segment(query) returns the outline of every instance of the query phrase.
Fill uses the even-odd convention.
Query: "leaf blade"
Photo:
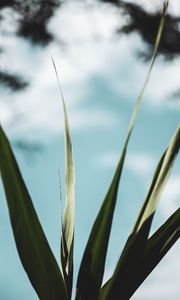
[[[135,277],[138,277],[136,270],[140,271],[140,267],[142,258],[146,250],[146,246],[147,240],[157,204],[161,193],[164,186],[169,176],[174,162],[177,156],[180,146],[180,127],[178,127],[173,136],[166,151],[165,152],[162,157],[155,172],[153,180],[143,206],[140,214],[137,222],[138,226],[136,225],[128,239],[121,256],[116,267],[112,277],[104,287],[101,292],[100,300],[105,300],[116,299],[115,295],[128,298],[131,292],[130,286],[134,284]],[[125,283],[127,279],[129,283],[127,288]],[[128,270],[131,270],[130,275],[128,274]],[[150,211],[148,208],[150,202]],[[148,209],[148,213],[147,214],[146,209]]]
[[[67,110],[64,98],[62,91],[58,74],[54,60],[52,59],[54,68],[58,82],[60,90],[61,98],[63,106],[64,118],[64,126],[65,148],[65,157],[66,179],[66,197],[64,213],[62,228],[61,245],[61,262],[64,276],[67,288],[68,294],[68,299],[72,298],[71,297],[72,288],[73,266],[73,256],[74,238],[75,216],[75,172],[73,154],[73,149],[71,139]]]
[[[165,2],[164,8],[158,31],[153,52],[152,57],[147,75],[145,81],[135,104],[135,105],[128,130],[122,153],[111,184],[99,213],[95,221],[88,240],[82,260],[78,277],[77,287],[76,300],[83,299],[97,299],[99,294],[100,289],[102,282],[103,275],[108,243],[110,234],[113,216],[116,203],[118,188],[124,163],[125,158],[128,145],[137,117],[144,92],[149,80],[155,60],[163,29],[164,25],[164,19],[167,7],[167,2]]]
[[[62,276],[60,270],[53,254],[44,233],[34,208],[28,192],[20,172],[8,140],[1,127],[0,128],[0,169],[6,196],[13,233],[19,255],[24,268],[30,280],[40,299],[44,299],[45,300],[51,297],[54,299],[66,299],[66,292]]]
[[[171,215],[167,221],[148,239],[144,256],[141,262],[141,266],[136,274],[135,281],[134,281],[132,286],[131,287],[131,293],[127,296],[131,297],[138,288],[142,283],[149,275],[171,248],[174,244],[180,237],[180,209],[177,209],[175,213]]]
[[[177,127],[177,128],[171,140],[167,149],[161,159],[158,167],[155,173],[151,186],[144,203],[136,223],[134,227],[133,232],[134,233],[139,231],[143,224],[149,217],[154,215],[157,206],[160,198],[161,193],[167,181],[174,163],[176,157],[179,151],[180,145],[180,127]],[[149,229],[145,238],[147,238],[149,233],[150,227],[150,223],[149,228]]]

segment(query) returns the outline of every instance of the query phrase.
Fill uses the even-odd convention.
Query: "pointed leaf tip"
[[[72,288],[73,264],[73,254],[74,234],[75,212],[75,172],[74,168],[73,149],[71,139],[69,124],[67,111],[62,90],[58,74],[54,60],[52,57],[53,64],[58,82],[60,90],[61,98],[63,106],[64,118],[64,126],[65,148],[65,158],[66,180],[66,197],[64,214],[62,227],[61,246],[61,259],[64,276],[69,296],[70,299]]]

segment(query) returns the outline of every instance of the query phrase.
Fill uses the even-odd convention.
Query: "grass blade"
[[[152,256],[155,256],[156,254],[157,253],[161,251],[161,250],[172,235],[174,235],[175,231],[178,231],[180,228],[180,208],[178,208],[169,218],[153,235],[149,238],[146,246],[146,252],[145,256],[149,256],[150,252]]]
[[[153,234],[151,238],[148,239],[146,247],[144,257],[143,255],[140,267],[139,269],[138,267],[138,271],[134,276],[134,280],[132,285],[130,289],[130,294],[128,295],[130,298],[142,283],[158,264],[166,254],[169,250],[180,237],[180,209],[177,209],[175,213],[169,217],[169,219]]]
[[[98,299],[99,293],[101,287],[104,271],[105,261],[112,222],[116,202],[119,183],[123,167],[127,149],[128,143],[133,130],[144,92],[149,80],[152,69],[156,56],[162,32],[164,25],[164,20],[167,8],[167,2],[165,2],[163,12],[158,31],[156,39],[153,53],[148,72],[144,84],[136,102],[130,123],[122,153],[110,187],[91,231],[89,239],[87,243],[81,264],[79,273],[78,278],[77,287],[76,300],[83,300]]]
[[[100,211],[96,219],[91,232],[84,254],[81,264],[79,273],[78,278],[76,299],[78,300],[82,299],[83,300],[97,299],[102,281],[102,276],[103,276],[105,260],[111,227],[114,209],[115,207],[119,181],[124,161],[125,152],[121,159],[110,187]]]
[[[179,207],[160,228],[148,239],[146,246],[145,253],[143,261],[144,268],[143,269],[143,277],[146,278],[148,274],[152,271],[161,260],[168,251],[171,248],[168,246],[172,245],[172,241],[176,241],[180,236],[180,209]]]
[[[166,183],[173,165],[175,159],[178,153],[180,146],[180,127],[178,127],[165,153],[162,158],[156,171],[148,194],[141,210],[133,230],[133,234],[139,231],[144,223],[147,219],[151,220],[151,222],[149,222],[149,227],[145,238],[146,240],[149,233],[149,232],[153,216],[155,212],[160,196],[161,193]],[[151,218],[149,217],[152,216]]]
[[[179,150],[180,146],[180,128],[178,127],[170,142],[168,147],[161,159],[156,170],[151,186],[141,211],[132,233],[129,237],[126,244],[113,275],[109,282],[106,284],[102,290],[100,299],[112,300],[117,299],[116,295],[120,296],[124,299],[130,299],[128,298],[131,293],[131,286],[134,286],[134,282],[136,282],[137,272],[141,272],[142,262],[142,258],[145,254],[148,236],[155,211],[160,195],[163,189],[168,178],[174,162]],[[128,279],[128,289],[126,283]]]
[[[64,125],[65,131],[64,129],[65,143],[65,156],[66,178],[66,195],[65,208],[63,222],[62,226],[61,249],[61,260],[63,271],[68,293],[68,298],[71,298],[72,287],[73,267],[73,255],[74,233],[75,211],[75,190],[74,192],[75,178],[74,164],[73,155],[73,150],[71,140],[67,111],[62,91],[57,71],[54,60],[52,59],[60,90],[63,107],[64,115]]]
[[[63,279],[60,270],[43,231],[34,208],[28,192],[20,172],[8,140],[1,127],[0,128],[0,170],[5,191],[8,208],[15,241],[20,258],[24,268],[30,280],[40,299],[45,300],[53,299],[54,300],[62,300],[66,299],[66,292]]]

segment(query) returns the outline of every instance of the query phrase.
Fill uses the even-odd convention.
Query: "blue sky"
[[[57,43],[53,43],[45,49],[35,48],[20,39],[9,37],[1,37],[1,41],[7,49],[7,53],[4,59],[5,66],[16,71],[26,72],[26,76],[32,80],[31,87],[19,94],[13,94],[1,89],[1,94],[4,101],[0,101],[0,116],[2,124],[11,140],[17,137],[25,138],[30,141],[41,141],[44,145],[44,149],[36,158],[34,162],[27,162],[22,153],[16,150],[16,155],[36,209],[55,255],[59,260],[60,204],[58,170],[60,170],[62,190],[64,193],[64,168],[63,117],[57,82],[51,60],[51,55],[55,59],[67,105],[74,149],[76,173],[76,226],[75,249],[75,271],[76,275],[90,229],[110,183],[123,144],[134,102],[143,83],[148,66],[140,61],[135,54],[138,49],[143,49],[144,45],[137,35],[115,39],[110,38],[118,21],[118,17],[115,11],[104,6],[101,10],[95,6],[90,10],[85,12],[84,8],[79,5],[67,4],[53,19],[49,27],[56,32],[58,39],[58,32],[57,28],[61,28],[61,36],[67,43],[67,48],[64,52]],[[179,74],[180,60],[176,59],[170,65],[158,59],[154,68],[151,79],[143,99],[143,103],[128,151],[127,158],[119,192],[118,201],[107,260],[105,279],[110,275],[119,256],[121,250],[148,189],[156,165],[171,136],[179,123],[180,109],[180,102],[170,101],[169,96],[179,85]],[[37,296],[33,291],[19,260],[11,232],[3,190],[1,185],[0,194],[3,201],[0,201],[0,299],[8,300],[15,299],[36,300]],[[139,300],[144,299],[165,300],[171,298],[177,300],[180,294],[178,279],[178,273],[179,245],[176,245],[135,295],[132,299]],[[177,208],[180,197],[179,182],[180,178],[179,159],[178,159],[160,203],[154,222],[153,231]],[[12,124],[12,118],[15,113],[22,114],[23,118]]]

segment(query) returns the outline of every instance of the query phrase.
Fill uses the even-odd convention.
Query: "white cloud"
[[[57,135],[63,133],[64,127],[63,114],[62,110],[62,106],[58,91],[57,93],[53,92],[51,96],[47,89],[47,91],[39,90],[32,91],[26,95],[26,105],[21,105],[22,101],[23,95],[18,98],[13,104],[13,111],[9,109],[9,107],[2,103],[0,106],[0,118],[3,126],[11,137],[14,136],[18,136],[22,137],[28,133],[28,138],[31,138],[39,140],[43,140],[51,137],[52,138]],[[78,130],[84,130],[97,127],[115,126],[116,122],[116,119],[113,114],[110,114],[109,112],[91,109],[76,109],[76,106],[71,101],[66,101],[68,109],[69,120],[70,124],[71,131]],[[15,112],[18,112],[17,117],[13,118],[15,116]],[[20,121],[17,120],[20,116]],[[38,94],[42,91],[41,95]]]
[[[146,174],[149,174],[153,168],[155,164],[155,161],[152,155],[148,154],[140,153],[141,154],[133,153],[128,156],[127,157],[126,163],[126,167],[135,173],[142,176]]]
[[[52,21],[51,26],[53,32],[57,32],[56,28],[61,28],[61,35],[57,38],[62,38],[67,42],[66,55],[59,55],[59,49],[52,48],[52,53],[56,54],[58,66],[62,66],[62,82],[69,84],[70,81],[76,83],[86,84],[86,79],[97,73],[101,76],[107,78],[113,89],[116,89],[119,94],[126,96],[134,101],[140,91],[146,76],[148,69],[148,65],[141,62],[134,54],[137,49],[144,50],[144,45],[141,38],[136,34],[129,35],[128,38],[124,35],[117,39],[112,39],[115,29],[120,26],[124,19],[119,17],[118,13],[112,6],[106,5],[90,4],[91,5],[72,3],[70,2],[60,10]],[[172,107],[170,108],[180,109],[180,101],[169,101],[168,96],[179,88],[179,75],[178,71],[180,66],[180,59],[176,59],[169,64],[162,63],[157,60],[153,69],[152,75],[145,93],[147,104],[157,108]],[[170,11],[174,12],[178,2],[176,0],[168,6]],[[148,8],[157,6],[157,1],[154,1],[154,5],[150,4]],[[158,7],[162,6],[164,1],[159,1]],[[99,39],[95,40],[97,35]],[[139,2],[145,2],[140,0]]]
[[[99,164],[103,167],[108,168],[113,168],[117,165],[118,161],[118,160],[120,156],[118,153],[110,152],[111,153],[102,154],[100,158],[99,156],[97,160]]]
[[[125,162],[125,167],[134,173],[138,175],[143,176],[150,173],[154,167],[155,163],[154,157],[152,155],[143,153],[128,153]],[[113,153],[109,153],[102,155],[100,159],[98,159],[103,167],[110,168],[114,167],[117,165],[120,154],[112,152]]]
[[[164,105],[171,108],[180,109],[180,102],[178,98],[177,101],[172,101],[172,99],[170,99],[171,94],[175,92],[179,87],[180,82],[179,81],[178,71],[180,67],[180,59],[177,59],[173,61],[172,60],[171,64],[166,64],[168,65],[162,63],[156,64],[153,70],[151,78],[148,87],[146,91],[146,95],[148,95],[148,97],[153,105],[161,107]],[[173,80],[170,79],[172,78]]]
[[[56,134],[61,131],[60,122],[62,115],[58,101],[57,83],[51,61],[51,55],[54,57],[59,73],[70,117],[72,121],[72,127],[79,129],[94,126],[105,126],[112,123],[113,115],[109,112],[103,112],[92,107],[90,111],[85,109],[80,108],[81,101],[86,101],[86,93],[88,80],[95,75],[106,77],[113,89],[117,90],[119,94],[127,95],[133,99],[140,89],[148,67],[138,61],[133,53],[138,44],[138,48],[144,47],[135,34],[127,39],[124,35],[121,39],[114,41],[110,39],[119,21],[119,16],[114,9],[109,6],[105,5],[100,9],[98,5],[90,5],[88,9],[84,9],[84,5],[67,3],[57,13],[56,17],[52,19],[50,26],[51,30],[56,33],[58,39],[64,38],[67,43],[67,46],[64,52],[58,43],[54,43],[45,49],[35,48],[32,47],[22,39],[13,38],[12,36],[5,36],[0,38],[2,46],[6,48],[2,69],[7,68],[13,72],[20,72],[32,80],[32,86],[24,92],[17,95],[3,93],[3,97],[6,102],[0,102],[0,117],[1,121],[10,134],[36,134],[42,131]],[[147,94],[150,100],[149,103],[159,104],[163,103],[169,93],[179,85],[177,72],[180,61],[177,61],[169,66],[155,65]],[[144,162],[137,157],[129,158],[133,169],[140,173],[146,172],[150,165],[150,159],[144,156]],[[24,119],[20,122],[19,117],[15,125],[10,126],[14,111],[18,116],[22,114]],[[173,81],[168,79],[173,77]],[[60,32],[57,28],[61,28]],[[91,118],[95,118],[94,122]]]
[[[171,99],[171,95],[179,89],[179,77],[180,59],[176,59],[170,63],[163,63],[158,57],[153,68],[152,73],[145,91],[143,98],[143,105],[149,108],[150,107],[153,109],[160,109],[169,108],[179,110],[180,108],[180,102],[178,98],[176,102]],[[115,51],[111,63],[111,67],[109,71],[108,79],[112,84],[113,88],[115,88],[119,94],[123,94],[126,99],[131,99],[134,103],[139,94],[145,80],[148,70],[148,65],[143,63],[139,60],[136,59],[134,52],[127,49],[127,51],[125,50],[127,57],[124,57],[124,55],[119,56],[122,60],[115,69],[115,59],[117,60],[118,55]],[[144,45],[138,36],[132,34],[127,43],[124,39],[124,49],[129,47],[134,50],[144,50]],[[131,69],[128,67],[131,66]]]
[[[95,43],[93,39],[93,29],[90,20],[92,13],[99,24],[104,37],[106,39],[110,36],[113,30],[113,25],[117,20],[114,16],[114,12],[107,14],[103,9],[99,13],[97,7],[87,10],[80,6],[75,6],[72,4],[66,4],[57,14],[50,26],[53,32],[57,32],[57,38],[67,38],[68,46],[64,53],[57,43],[52,44],[44,50],[39,48],[33,48],[22,39],[13,38],[8,36],[1,37],[1,43],[7,50],[2,69],[9,69],[13,72],[17,72],[24,74],[27,78],[31,78],[32,84],[27,90],[19,94],[11,94],[3,91],[3,97],[5,102],[0,102],[0,119],[3,125],[10,135],[21,135],[25,134],[29,136],[33,135],[38,138],[48,133],[53,135],[62,132],[62,111],[61,104],[59,100],[59,94],[57,82],[51,59],[51,54],[55,59],[68,109],[71,126],[74,129],[83,129],[92,127],[105,126],[111,124],[113,125],[115,121],[111,113],[93,108],[88,109],[79,107],[80,101],[86,101],[85,97],[87,84],[87,79],[98,72],[102,72],[104,62],[108,60],[109,52],[106,40],[103,43]],[[13,120],[13,112],[19,117]],[[57,28],[61,28],[60,37]],[[78,40],[82,38],[82,43]],[[19,116],[22,116],[22,120],[20,120]],[[78,44],[75,43],[77,38]]]
[[[7,121],[7,123],[10,119],[11,121],[12,115],[11,111],[10,111],[8,106],[6,102],[2,102],[0,105],[0,121],[1,119],[0,124],[1,122],[3,123]]]
[[[122,21],[119,19],[119,15],[114,7],[112,6],[101,3],[100,5],[95,1],[91,3],[75,1],[67,1],[66,5],[62,6],[61,9],[56,12],[56,16],[51,21],[50,28],[53,32],[57,31],[57,26],[61,27],[61,38],[66,41],[70,43],[85,43],[91,41],[97,40],[97,38],[111,38],[113,32],[117,24]]]
[[[160,201],[159,208],[163,216],[167,217],[171,214],[179,207],[180,201],[180,176],[175,175],[170,177],[164,190],[161,197],[162,200]]]

